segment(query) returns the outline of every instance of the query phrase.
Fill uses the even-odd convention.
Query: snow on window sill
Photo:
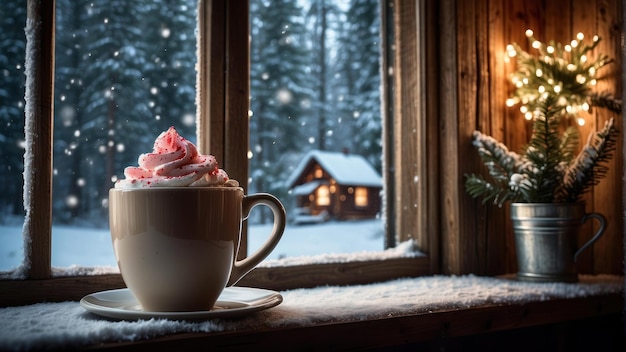
[[[414,240],[409,240],[399,244],[395,247],[382,251],[365,251],[350,253],[335,253],[305,256],[299,256],[266,260],[258,265],[259,268],[282,268],[293,266],[323,264],[338,264],[352,262],[359,262],[376,261],[400,258],[412,258],[425,256],[425,254],[416,249],[416,245]],[[115,266],[86,266],[73,265],[66,267],[52,267],[52,277],[63,277],[114,274],[119,274],[119,269]],[[14,280],[25,279],[25,271],[20,268],[10,271],[0,272],[0,280]]]
[[[304,265],[327,264],[338,264],[350,262],[361,262],[402,258],[414,258],[426,255],[415,248],[416,244],[414,240],[409,240],[399,244],[395,247],[381,251],[365,251],[350,253],[335,253],[306,256],[289,257],[280,259],[273,259],[264,261],[257,266],[260,268],[267,268],[284,267]]]
[[[530,321],[525,324],[546,323],[543,315],[539,313],[549,309],[551,321],[586,317],[589,307],[580,307],[592,297],[617,297],[621,301],[625,279],[621,276],[601,275],[595,276],[581,275],[579,283],[533,283],[521,282],[508,278],[480,277],[473,275],[460,276],[439,276],[399,279],[373,284],[345,286],[327,286],[309,289],[298,289],[282,291],[283,301],[280,305],[239,319],[219,319],[203,321],[178,321],[159,319],[132,321],[111,321],[88,313],[76,302],[44,303],[0,309],[0,350],[11,349],[65,348],[80,349],[90,345],[134,341],[143,341],[178,333],[204,334],[205,338],[217,337],[229,333],[238,341],[238,335],[256,331],[280,334],[283,330],[321,326],[331,326],[381,320],[381,328],[388,325],[387,318],[417,316],[415,323],[434,324],[429,318],[440,312],[449,319],[477,319],[475,308],[488,307],[487,318],[493,319],[494,308],[572,299],[575,306],[559,304],[555,306],[535,305],[531,314],[521,312],[523,319],[537,319],[536,314],[540,316],[538,321]],[[620,313],[611,298],[611,306],[604,306],[605,311],[597,314]],[[508,317],[517,310],[506,309],[498,315],[507,319],[522,319],[519,317]],[[458,316],[462,312],[469,309],[468,315]],[[563,313],[570,314],[565,318],[558,318]]]

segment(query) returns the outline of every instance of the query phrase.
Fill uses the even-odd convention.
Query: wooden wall
[[[615,59],[615,63],[603,69],[608,78],[597,85],[599,90],[610,90],[620,98],[622,94],[622,62],[621,58],[622,6],[621,0],[591,0],[587,1],[565,0],[445,0],[440,2],[439,13],[440,47],[455,47],[456,53],[440,49],[440,67],[456,67],[456,71],[440,71],[440,93],[441,211],[441,272],[446,273],[473,273],[491,275],[517,271],[513,237],[507,207],[483,206],[464,191],[464,174],[472,172],[486,172],[471,144],[471,132],[477,129],[493,136],[517,152],[529,139],[530,123],[521,116],[517,107],[507,108],[505,102],[512,90],[508,75],[514,70],[514,63],[504,63],[505,45],[515,42],[528,49],[526,29],[533,29],[536,38],[544,42],[554,40],[565,43],[571,41],[578,32],[583,32],[589,39],[597,34],[603,39],[594,53],[604,53]],[[608,174],[594,190],[586,195],[587,211],[602,213],[608,220],[609,225],[603,237],[589,250],[579,257],[578,265],[580,273],[600,273],[623,274],[623,223],[622,142],[620,140]],[[580,128],[582,142],[586,141],[589,132],[602,127],[607,119],[614,117],[620,130],[624,130],[621,117],[597,108],[586,120],[586,124]],[[587,241],[597,226],[588,222],[584,227],[579,241]]]

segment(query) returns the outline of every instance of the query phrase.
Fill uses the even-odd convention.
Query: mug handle
[[[270,194],[264,193],[255,194],[244,196],[242,203],[242,208],[243,220],[247,219],[252,208],[258,205],[264,205],[268,207],[272,210],[274,218],[274,225],[271,233],[267,239],[259,249],[251,255],[242,260],[235,260],[227,286],[231,286],[235,284],[271,253],[278,243],[282,236],[286,225],[286,212],[284,206],[277,198]]]
[[[577,258],[583,251],[589,247],[600,238],[600,236],[604,233],[606,225],[606,220],[604,216],[598,213],[588,213],[583,216],[581,220],[581,224],[585,223],[589,218],[593,218],[597,219],[600,224],[600,228],[598,230],[594,235],[594,236],[575,252],[574,257],[574,263]]]

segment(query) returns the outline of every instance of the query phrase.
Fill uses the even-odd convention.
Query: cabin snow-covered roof
[[[359,186],[382,187],[382,178],[369,162],[363,157],[359,155],[340,152],[333,152],[314,150],[306,154],[290,176],[286,183],[289,188],[293,188],[295,183],[302,174],[310,161],[314,159],[338,184]]]

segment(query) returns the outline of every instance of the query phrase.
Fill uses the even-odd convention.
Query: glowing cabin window
[[[316,202],[318,206],[329,206],[330,204],[330,196],[329,187],[326,185],[321,185],[317,190]]]
[[[368,192],[367,188],[363,187],[356,187],[355,190],[355,206],[360,207],[367,207],[368,205]]]
[[[315,169],[314,176],[317,179],[319,179],[323,177],[323,170],[319,167]]]

